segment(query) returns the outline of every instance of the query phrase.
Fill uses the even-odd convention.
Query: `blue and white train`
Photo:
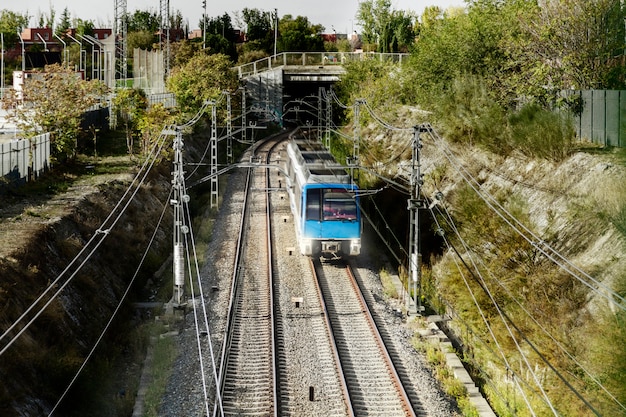
[[[300,252],[304,255],[330,257],[355,256],[360,254],[362,225],[357,186],[353,183],[344,166],[337,163],[332,155],[318,142],[291,138],[287,146],[286,171],[290,180],[288,189]]]

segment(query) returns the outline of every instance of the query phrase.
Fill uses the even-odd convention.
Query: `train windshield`
[[[356,220],[357,216],[357,210],[354,196],[344,189],[323,189],[323,220]]]

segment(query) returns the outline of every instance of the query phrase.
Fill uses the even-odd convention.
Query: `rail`
[[[239,78],[242,78],[281,67],[290,65],[295,66],[321,66],[319,65],[340,66],[352,62],[357,62],[376,59],[382,62],[396,63],[401,64],[408,59],[409,54],[403,53],[386,53],[364,52],[285,52],[271,56],[249,63],[232,68],[237,72]]]

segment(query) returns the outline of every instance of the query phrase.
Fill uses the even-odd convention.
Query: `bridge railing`
[[[383,62],[400,63],[407,60],[409,54],[401,53],[350,52],[285,52],[271,56],[249,63],[238,66],[234,68],[237,72],[240,78],[271,70],[287,65],[298,66],[331,65],[342,65],[350,62],[376,59]]]

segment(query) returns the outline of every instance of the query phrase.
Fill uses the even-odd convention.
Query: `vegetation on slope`
[[[424,135],[422,153],[423,193],[432,209],[432,229],[422,228],[423,236],[444,235],[443,248],[424,247],[424,300],[433,311],[453,315],[451,326],[464,343],[467,361],[499,415],[619,415],[623,415],[626,396],[624,337],[626,333],[623,297],[626,287],[624,209],[626,167],[620,154],[608,149],[599,151],[575,136],[571,120],[582,104],[563,97],[559,91],[571,88],[624,88],[623,68],[617,68],[609,57],[623,34],[621,11],[610,1],[590,2],[575,1],[552,2],[540,8],[535,2],[470,1],[468,13],[425,15],[410,61],[392,70],[375,60],[351,64],[336,93],[349,106],[344,115],[351,130],[360,132],[360,162],[376,175],[361,175],[364,187],[380,188],[386,178],[407,186],[413,125],[430,122],[446,142]],[[576,14],[572,24],[592,28],[590,37],[560,25],[564,18]],[[359,108],[359,130],[354,127],[357,103]],[[385,130],[380,121],[404,130]],[[351,155],[351,145],[347,140],[344,153]],[[433,205],[436,192],[443,199]],[[603,26],[594,24],[602,14]],[[557,50],[548,40],[563,47]],[[561,259],[547,248],[556,250]]]

